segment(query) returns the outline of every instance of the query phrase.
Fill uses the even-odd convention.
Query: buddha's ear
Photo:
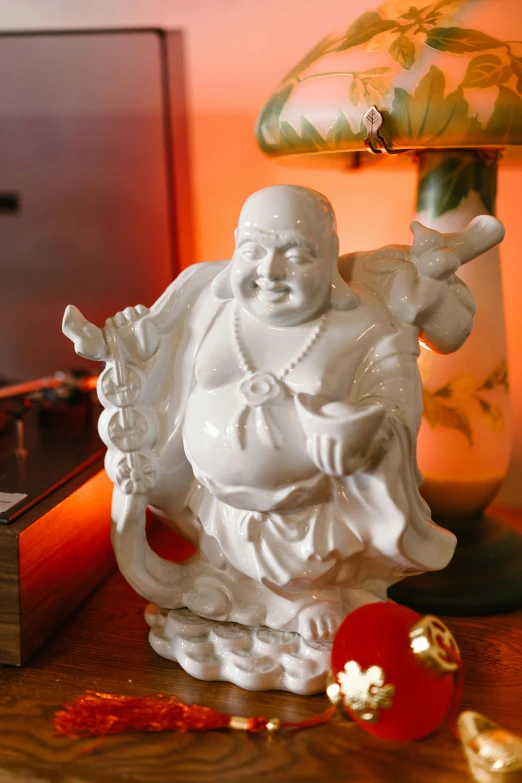
[[[339,310],[347,310],[355,308],[359,305],[359,298],[346,282],[342,279],[338,266],[338,261],[339,243],[337,235],[333,233],[332,242],[332,257],[336,260],[333,264],[331,289],[330,298],[331,308]]]
[[[211,288],[213,295],[218,299],[225,301],[232,299],[233,295],[230,278],[231,270],[231,262],[212,280]],[[236,227],[234,230],[234,237],[237,247],[237,239],[238,231]]]
[[[211,288],[213,295],[218,299],[226,301],[232,299],[233,295],[230,278],[231,266],[231,262],[212,280]]]

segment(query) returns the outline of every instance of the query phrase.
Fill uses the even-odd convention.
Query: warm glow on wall
[[[379,163],[396,155],[414,157],[418,167],[415,220],[445,236],[461,231],[479,215],[495,214],[499,150],[522,146],[522,14],[517,0],[450,0],[428,3],[418,0],[387,0],[364,9],[347,9],[345,23],[317,39],[315,46],[282,75],[259,114],[255,132],[260,148],[269,156],[298,163],[341,167],[348,188],[353,184],[349,163],[363,165],[372,158]],[[460,563],[477,562],[486,554],[491,536],[508,536],[482,513],[494,499],[508,472],[512,435],[505,322],[498,248],[491,249],[460,268],[456,274],[470,287],[478,306],[473,329],[465,344],[452,356],[439,355],[421,346],[420,368],[422,377],[424,411],[416,455],[424,479],[423,492],[435,520],[448,527],[462,530],[462,519],[476,530],[473,552],[459,538],[453,574],[447,571],[440,579],[420,582],[393,595],[424,611],[480,611],[487,603],[460,578]],[[511,556],[508,548],[492,557],[497,612],[515,599],[505,572],[514,565],[521,542],[514,541]],[[369,209],[376,231],[368,230],[366,247],[376,246],[375,236],[391,201]],[[469,295],[462,285],[459,295],[467,302]],[[455,592],[465,595],[460,605]],[[398,188],[394,200],[401,201]]]
[[[263,4],[233,0],[200,0],[196,3],[156,0],[144,3],[133,0],[114,0],[110,3],[16,3],[1,11],[3,29],[89,28],[162,26],[186,31],[186,69],[190,104],[191,150],[197,229],[197,261],[230,258],[233,248],[233,231],[242,203],[251,192],[271,184],[291,183],[311,187],[325,194],[335,207],[342,253],[410,241],[409,223],[415,206],[416,167],[410,158],[348,173],[338,169],[291,166],[266,157],[257,146],[253,130],[261,108],[278,83],[315,44],[334,29],[347,29],[349,19],[378,7],[380,0],[330,0],[318,15],[316,6],[296,0],[264,0]],[[519,248],[521,237],[519,199],[522,175],[515,161],[507,157],[499,166],[497,212],[507,228],[501,255],[511,393],[514,415],[514,445],[511,470],[500,496],[505,502],[522,504],[522,489],[519,478],[522,463],[522,326],[519,298],[522,282]],[[522,3],[515,3],[507,15],[504,0],[498,0],[497,21],[505,38],[522,38],[512,32],[522,21]],[[255,29],[256,44],[252,46],[252,34]],[[498,88],[490,87],[492,96]]]

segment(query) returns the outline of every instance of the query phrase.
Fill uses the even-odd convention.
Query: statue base
[[[521,521],[522,514],[516,510],[493,508],[485,514],[471,519],[450,521],[446,519],[443,524],[454,532],[458,541],[453,559],[445,569],[408,578],[390,588],[388,594],[390,598],[423,614],[454,616],[487,616],[522,608],[522,535],[510,525]]]
[[[154,650],[163,657],[176,662],[191,676],[204,681],[226,681],[248,690],[283,690],[302,695],[311,695],[325,691],[327,675],[330,669],[331,643],[306,641],[298,634],[275,630],[265,627],[251,627],[228,622],[219,622],[203,618],[186,609],[163,610],[150,603],[145,610],[145,618],[150,628],[149,641]]]

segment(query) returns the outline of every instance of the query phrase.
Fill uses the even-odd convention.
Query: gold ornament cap
[[[448,674],[457,672],[461,665],[461,657],[459,648],[451,632],[445,624],[438,618],[427,614],[419,620],[411,629],[409,633],[410,646],[416,657],[429,672],[435,677],[442,677]]]

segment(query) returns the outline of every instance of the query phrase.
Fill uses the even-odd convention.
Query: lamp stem
[[[494,498],[507,472],[511,443],[511,413],[509,404],[505,333],[499,255],[498,248],[494,248],[460,269],[458,274],[470,287],[477,302],[477,313],[472,334],[461,349],[450,356],[440,356],[423,349],[419,363],[423,384],[424,415],[418,443],[419,466],[425,477],[423,493],[436,519],[467,517],[479,514]],[[428,227],[444,232],[460,231],[477,215],[494,212],[496,192],[498,153],[478,150],[428,150],[419,155],[419,179],[416,219]]]
[[[522,537],[497,518],[499,512],[483,511],[495,496],[507,472],[511,442],[511,423],[500,269],[498,248],[494,248],[461,268],[458,274],[471,288],[477,303],[477,312],[472,333],[462,348],[450,356],[441,356],[421,348],[419,364],[423,385],[424,414],[417,445],[418,463],[425,480],[421,490],[436,521],[456,534],[457,545],[454,558],[445,570],[403,580],[389,591],[390,597],[422,612],[451,615],[473,615],[490,614],[522,606]],[[477,214],[494,213],[498,154],[476,150],[428,150],[418,155],[419,177],[416,220],[443,233],[462,230]]]

